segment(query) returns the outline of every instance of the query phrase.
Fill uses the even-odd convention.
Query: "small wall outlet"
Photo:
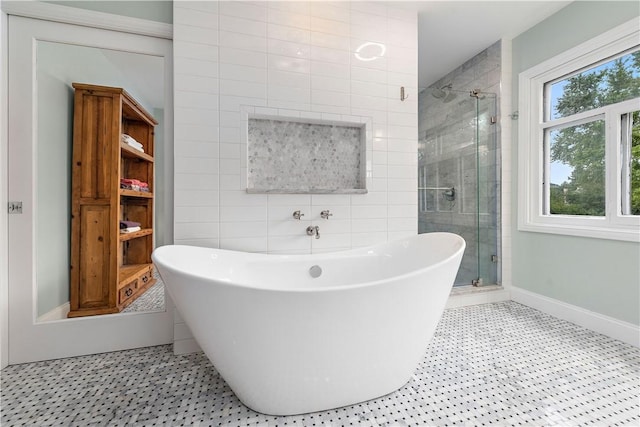
[[[22,202],[20,201],[11,201],[9,202],[8,203],[8,213],[11,214],[22,214]]]

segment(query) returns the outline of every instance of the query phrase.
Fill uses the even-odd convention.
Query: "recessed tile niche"
[[[247,128],[247,193],[348,193],[352,194],[366,193],[366,134],[365,123],[334,122],[318,120],[260,116],[262,117],[248,117]]]

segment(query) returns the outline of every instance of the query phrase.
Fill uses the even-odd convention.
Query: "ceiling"
[[[415,8],[418,12],[419,88],[427,87],[503,37],[512,38],[530,28],[570,3],[570,1],[451,1],[428,1],[405,2],[407,8]]]

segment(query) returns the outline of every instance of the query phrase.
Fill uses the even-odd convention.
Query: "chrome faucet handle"
[[[329,219],[329,216],[333,216],[333,214],[328,210],[322,210],[320,216],[324,219]]]
[[[300,220],[302,216],[304,216],[304,214],[302,214],[300,210],[297,210],[293,212],[293,218],[297,220]]]

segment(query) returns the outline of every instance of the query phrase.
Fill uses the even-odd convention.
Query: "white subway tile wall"
[[[316,253],[360,247],[417,233],[417,139],[418,135],[417,80],[417,15],[396,5],[378,2],[216,2],[174,1],[175,207],[174,243],[269,253]],[[338,195],[247,194],[246,122],[242,114],[249,109],[255,114],[367,123],[367,194]],[[175,352],[189,352],[199,349],[181,318],[176,316]],[[319,225],[321,234],[320,240],[307,236],[305,230],[308,225]],[[334,215],[327,219],[319,217],[322,210],[329,210]],[[400,86],[410,95],[405,101],[400,100]],[[305,214],[299,221],[291,216],[296,209]]]

